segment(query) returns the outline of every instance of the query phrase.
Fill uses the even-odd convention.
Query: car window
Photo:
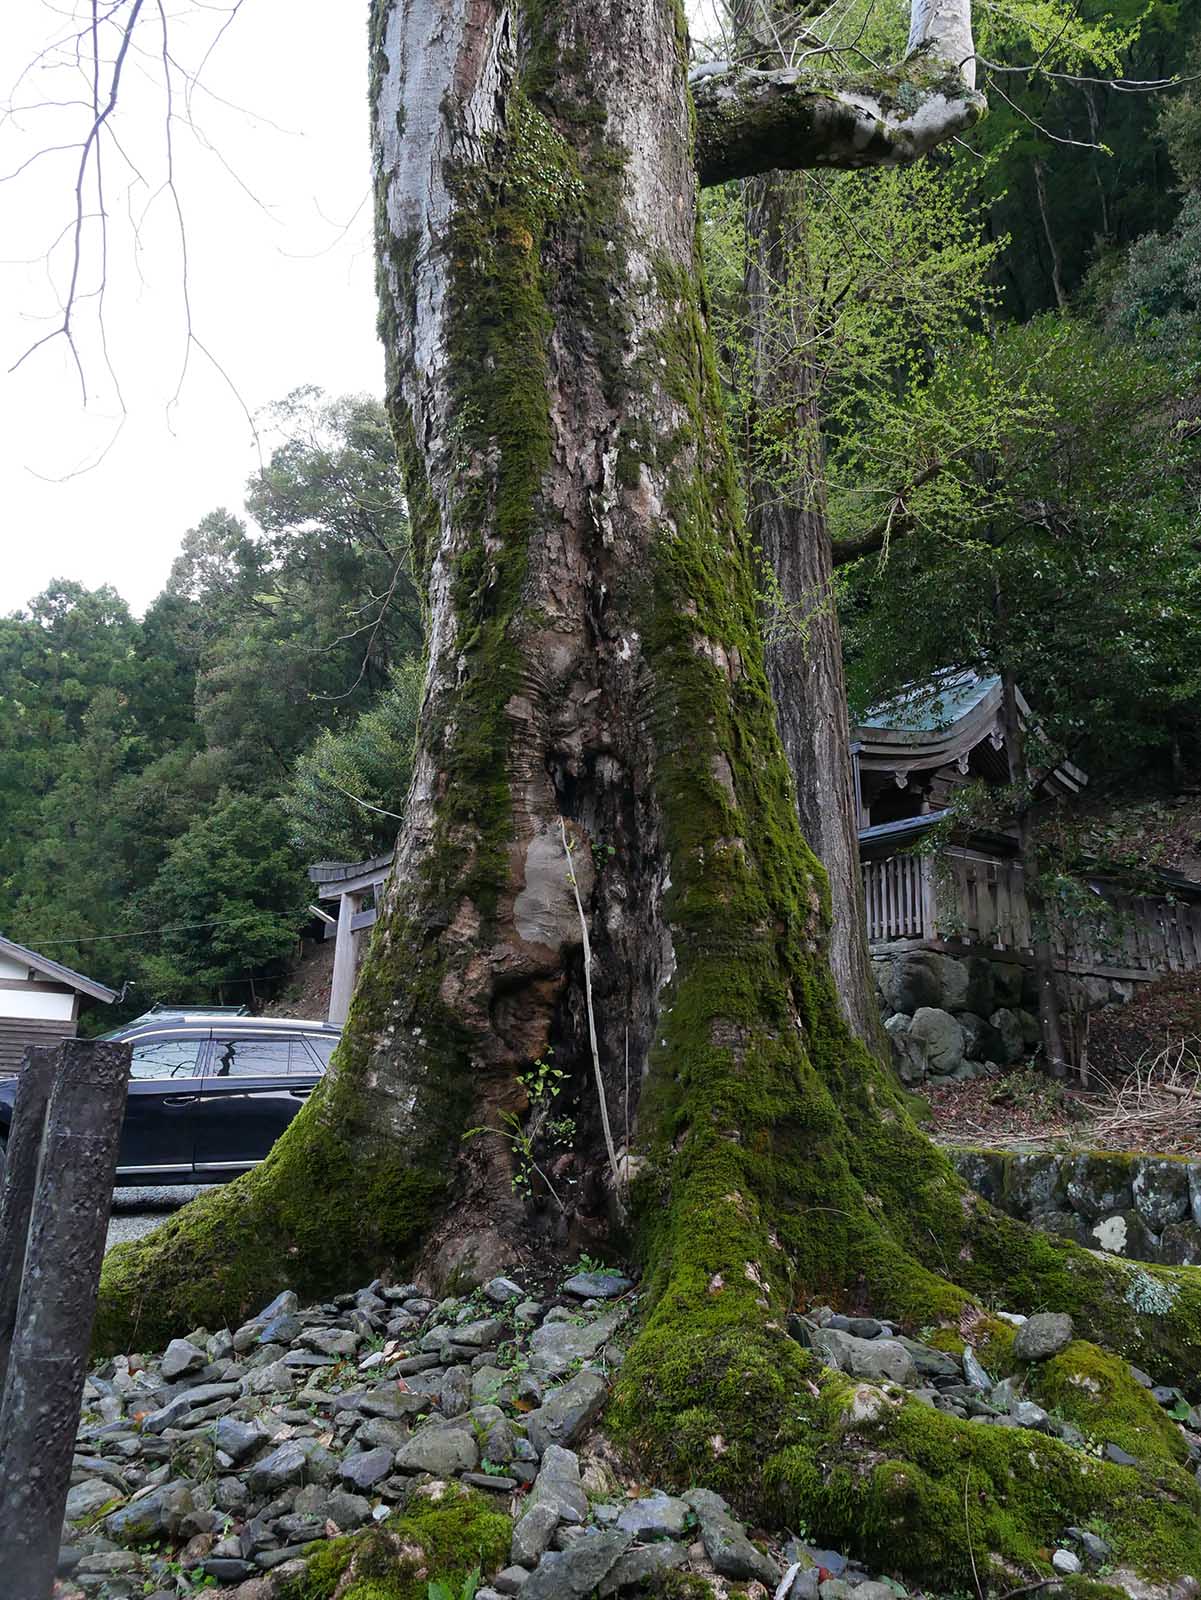
[[[209,1069],[209,1076],[286,1075],[290,1072],[313,1071],[301,1040],[275,1037],[238,1038],[215,1038],[213,1056]]]
[[[200,1037],[136,1040],[132,1042],[131,1078],[135,1080],[167,1079],[193,1076],[204,1039]]]
[[[310,1050],[316,1055],[319,1070],[324,1071],[328,1066],[334,1050],[339,1042],[337,1038],[326,1036],[307,1036],[305,1042]],[[307,1070],[312,1070],[311,1062]]]

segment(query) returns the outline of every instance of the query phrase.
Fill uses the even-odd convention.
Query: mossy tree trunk
[[[807,299],[795,273],[805,224],[805,179],[802,173],[776,172],[747,180],[743,187],[747,239],[746,300],[754,420],[748,478],[748,527],[772,580],[773,591],[764,649],[780,734],[793,776],[802,833],[824,866],[831,888],[830,968],[849,1023],[869,1048],[882,1054],[886,1048],[869,976],[864,902],[858,850],[858,820],[839,623],[834,596],[831,544],[825,513],[820,426]],[[777,434],[785,436],[783,452],[770,449]]]
[[[683,19],[666,0],[543,2],[516,11],[496,0],[375,0],[372,52],[381,302],[391,410],[404,457],[418,573],[428,596],[429,667],[406,827],[333,1071],[261,1168],[110,1257],[97,1330],[108,1348],[240,1318],[284,1284],[316,1296],[387,1268],[458,1284],[519,1263],[542,1240],[567,1246],[604,1235],[608,1210],[585,1016],[579,924],[560,825],[590,923],[600,1058],[619,1138],[628,1058],[637,1123],[631,1245],[643,1264],[650,1312],[624,1367],[612,1422],[666,1479],[705,1481],[907,1565],[962,1576],[964,1469],[977,1543],[1028,1565],[1058,1516],[1135,1507],[1169,1562],[1194,1557],[1196,1491],[1152,1428],[1154,1482],[1042,1441],[967,1425],[825,1375],[785,1332],[790,1308],[815,1293],[992,1340],[992,1358],[1006,1360],[1003,1335],[972,1295],[1075,1311],[1085,1329],[1141,1354],[1160,1345],[1157,1371],[1194,1371],[1200,1295],[1187,1273],[1138,1274],[1033,1235],[977,1203],[911,1121],[896,1084],[848,1030],[829,972],[827,879],[802,837],[758,637],[755,586],[705,323]],[[864,97],[814,89],[795,159],[908,159],[946,106],[948,130],[979,108],[942,65],[932,85],[903,74],[914,122],[884,104],[863,139]],[[559,1104],[576,1118],[573,1155],[553,1167],[567,1209],[516,1197],[505,1115],[523,1115],[527,1072],[550,1051],[571,1085]],[[745,95],[708,90],[696,107],[711,158],[720,126],[762,165],[763,81]],[[784,75],[766,129],[777,158],[807,90]],[[897,1526],[917,1516],[923,1538],[898,1540]],[[1140,1307],[1162,1310],[1152,1335]]]

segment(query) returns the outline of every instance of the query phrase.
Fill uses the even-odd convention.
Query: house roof
[[[852,745],[864,769],[907,774],[966,760],[974,749],[993,781],[1004,782],[1009,768],[1003,752],[1002,683],[999,676],[983,676],[968,670],[943,672],[927,681],[907,687],[892,699],[872,708],[852,730]],[[1085,773],[1066,760],[1048,777],[1048,786],[1073,795],[1088,782]],[[1019,689],[1016,702],[1023,725],[1032,726],[1037,720]]]
[[[945,731],[960,721],[984,701],[993,702],[999,695],[1001,680],[998,676],[982,677],[971,671],[939,675],[925,684],[909,686],[894,698],[870,709],[860,725],[864,728],[902,730],[916,733]]]
[[[57,962],[0,935],[0,955],[14,959],[46,977],[52,978],[90,997],[111,1004],[117,997],[117,992]]]

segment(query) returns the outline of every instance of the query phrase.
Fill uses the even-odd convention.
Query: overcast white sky
[[[146,0],[112,125],[140,178],[109,147],[103,168],[109,235],[105,330],[127,417],[117,433],[122,411],[98,336],[93,299],[79,307],[79,345],[88,391],[86,408],[67,344],[56,339],[7,372],[32,342],[55,325],[72,256],[69,230],[46,263],[46,250],[71,220],[78,150],[49,154],[0,186],[0,613],[13,611],[57,577],[114,585],[139,612],[160,589],[185,531],[218,504],[240,511],[243,485],[258,460],[242,404],[197,348],[192,348],[178,403],[171,405],[187,346],[178,224],[165,178],[163,85],[157,8]],[[365,2],[334,5],[327,0],[245,0],[207,64],[191,109],[200,137],[188,129],[179,79],[175,91],[174,166],[187,234],[192,325],[252,413],[305,382],[330,392],[382,391],[382,353],[375,337],[370,228]],[[14,79],[48,41],[66,34],[63,11],[91,12],[81,0],[47,9],[37,0],[8,5],[0,29],[0,177],[14,172],[35,150],[80,139],[88,109],[33,108],[91,93],[72,63]],[[169,0],[171,53],[194,67],[227,15],[218,5]],[[98,275],[97,223],[87,224],[82,287],[93,290]]]

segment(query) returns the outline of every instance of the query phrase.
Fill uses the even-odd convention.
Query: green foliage
[[[1022,426],[992,454],[972,464],[981,481],[979,494],[926,505],[921,527],[892,548],[886,565],[871,557],[847,572],[843,609],[852,705],[860,711],[910,682],[926,680],[942,667],[1013,673],[1037,711],[1048,746],[1087,767],[1094,757],[1109,770],[1139,768],[1151,753],[1188,739],[1201,707],[1201,576],[1192,529],[1198,442],[1174,422],[1175,374],[1107,341],[1085,324],[1049,316],[1024,327],[1000,327],[996,345],[1028,373],[1029,388],[1048,420],[1037,433]]]
[[[1116,343],[1135,342],[1146,357],[1165,363],[1182,391],[1201,373],[1201,191],[1189,192],[1172,227],[1163,234],[1151,234],[1137,240],[1121,258],[1102,261],[1087,285],[1087,302]]]
[[[290,844],[286,820],[278,804],[253,796],[237,796],[223,790],[212,809],[202,814],[171,846],[154,882],[138,900],[137,911],[150,925],[164,929],[156,952],[143,958],[144,983],[152,1000],[171,1000],[183,992],[200,1001],[218,998],[224,982],[241,976],[247,968],[261,972],[280,962],[294,946],[308,897],[303,860]]]
[[[478,1566],[463,1579],[461,1585],[451,1583],[443,1579],[430,1580],[428,1584],[428,1600],[474,1600],[482,1575]]]
[[[328,858],[352,860],[383,853],[394,843],[411,772],[422,685],[421,661],[411,657],[393,669],[387,686],[355,721],[336,730],[324,728],[313,744],[297,758],[291,784],[282,799],[296,846],[309,860]]]
[[[549,1063],[554,1052],[548,1047],[543,1058],[537,1059],[527,1071],[517,1076],[517,1081],[527,1098],[525,1114],[502,1109],[497,1115],[497,1126],[469,1128],[462,1137],[467,1140],[490,1134],[508,1142],[514,1155],[512,1182],[514,1193],[533,1194],[535,1176],[541,1181],[563,1211],[563,1200],[538,1159],[544,1148],[551,1151],[570,1147],[577,1129],[574,1117],[551,1117],[552,1108],[567,1079],[567,1074]]]
[[[257,531],[225,511],[213,511],[187,533],[167,586],[139,622],[113,591],[57,582],[22,611],[0,620],[0,931],[117,987],[132,979],[126,1011],[142,1010],[148,1000],[253,999],[257,983],[271,982],[305,918],[305,856],[364,853],[392,842],[397,824],[358,807],[331,783],[393,812],[404,808],[418,698],[420,621],[408,569],[407,523],[389,433],[379,403],[359,396],[328,401],[312,389],[298,391],[270,413],[283,439],[247,494]],[[297,805],[285,826],[280,793]]]
[[[1189,90],[1118,94],[1107,88],[1107,79],[1162,80],[1187,71],[1199,20],[1196,9],[1170,0],[1119,0],[1113,4],[1080,6],[1074,27],[1058,39],[1056,19],[1048,15],[1041,27],[1031,27],[1025,18],[1039,7],[974,8],[980,54],[1010,69],[1035,63],[1078,78],[1008,70],[981,74],[991,113],[970,138],[973,146],[997,158],[983,185],[996,233],[1009,233],[1019,244],[1004,259],[1001,281],[1007,313],[1023,319],[1071,300],[1099,253],[1121,249],[1147,231],[1168,228],[1180,203],[1172,184],[1168,120]]]

